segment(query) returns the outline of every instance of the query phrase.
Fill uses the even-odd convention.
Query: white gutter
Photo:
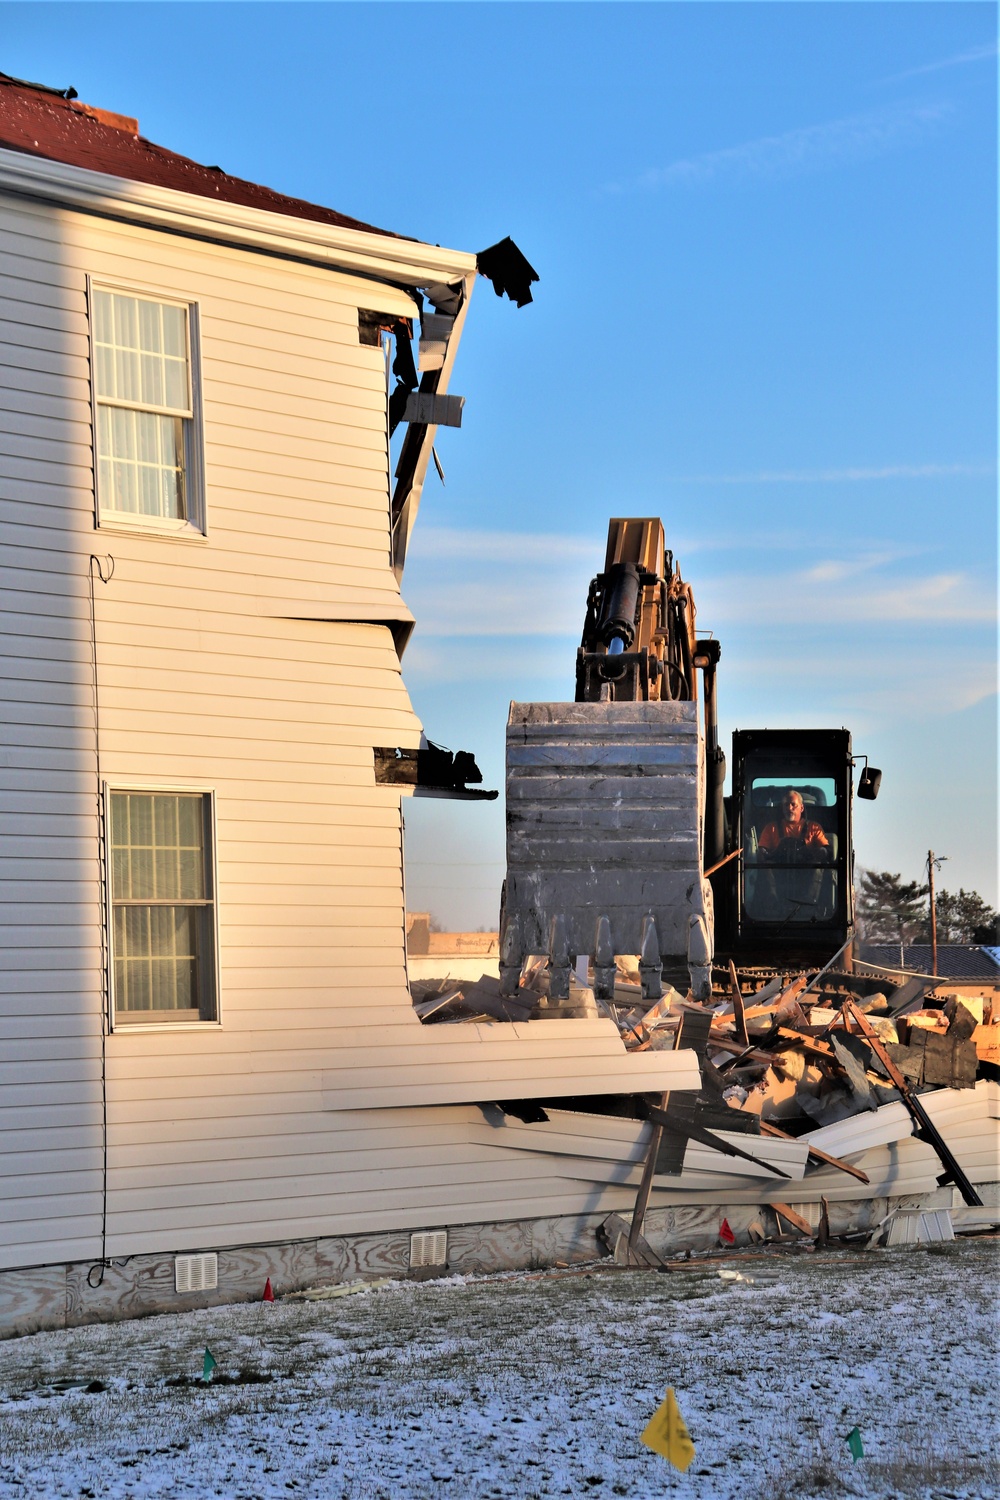
[[[476,255],[241,205],[87,169],[0,147],[0,189],[92,213],[255,250],[261,250],[411,286],[450,281],[475,273]]]

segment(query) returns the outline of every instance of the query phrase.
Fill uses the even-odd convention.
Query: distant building
[[[967,981],[982,980],[991,984],[1000,983],[1000,954],[997,949],[979,945],[940,944],[938,948],[937,974],[940,978]],[[930,944],[912,945],[861,942],[858,948],[858,956],[861,961],[892,970],[900,970],[928,975],[932,974],[932,950]]]

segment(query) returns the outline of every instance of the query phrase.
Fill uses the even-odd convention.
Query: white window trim
[[[94,490],[94,526],[102,531],[188,541],[205,542],[208,536],[207,503],[201,363],[200,306],[197,300],[158,289],[88,273],[86,280]],[[189,515],[182,520],[102,510],[97,442],[99,404],[179,416],[175,410],[121,401],[98,401],[95,375],[94,290],[134,296],[186,310],[189,415],[181,417],[188,425],[185,446],[185,494]]]
[[[172,782],[167,785],[162,779],[152,780],[115,778],[104,780],[102,787],[102,824],[101,837],[104,850],[104,913],[107,966],[108,1023],[110,1033],[120,1035],[155,1033],[200,1032],[220,1029],[222,1025],[222,1001],[219,938],[219,906],[216,797],[214,788],[201,783]],[[116,1015],[112,866],[110,855],[111,794],[120,792],[133,792],[200,795],[209,798],[209,833],[211,844],[209,855],[213,895],[212,903],[213,961],[212,973],[215,1001],[215,1016],[212,1020],[148,1021],[118,1020]]]

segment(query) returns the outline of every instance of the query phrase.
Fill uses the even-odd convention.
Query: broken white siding
[[[100,1256],[104,1195],[103,1066],[106,1070],[107,1254],[241,1244],[373,1229],[577,1211],[594,1191],[554,1177],[551,1163],[479,1143],[469,1099],[698,1084],[688,1054],[627,1058],[610,1022],[563,1022],[551,1027],[420,1028],[406,991],[399,791],[373,783],[373,745],[416,746],[420,731],[402,682],[392,628],[410,620],[389,563],[385,364],[380,350],[358,344],[357,307],[412,313],[408,295],[375,280],[13,197],[1,200],[0,480],[6,555],[2,642],[8,727],[2,761],[4,990],[0,1181],[2,1267]],[[215,804],[221,1024],[117,1028],[104,1041],[98,803],[100,785],[213,791]],[[95,524],[86,279],[198,304],[208,535],[170,538]],[[91,649],[91,554],[102,560],[95,582]]]

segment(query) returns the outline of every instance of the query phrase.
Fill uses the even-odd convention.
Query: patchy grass
[[[976,1500],[1000,1490],[992,1449],[996,1423],[996,1241],[973,1239],[934,1256],[920,1250],[740,1259],[739,1268],[753,1283],[720,1280],[717,1262],[670,1274],[596,1272],[591,1275],[462,1279],[392,1287],[333,1301],[233,1307],[38,1335],[0,1345],[0,1496],[160,1500],[221,1495],[227,1500],[286,1500],[294,1494],[331,1500],[546,1500],[579,1495],[753,1500],[946,1497]],[[698,1453],[683,1477],[637,1440],[668,1384],[674,1386]],[[206,1344],[219,1362],[216,1382],[199,1380]],[[866,1456],[854,1465],[845,1438],[858,1425]]]

